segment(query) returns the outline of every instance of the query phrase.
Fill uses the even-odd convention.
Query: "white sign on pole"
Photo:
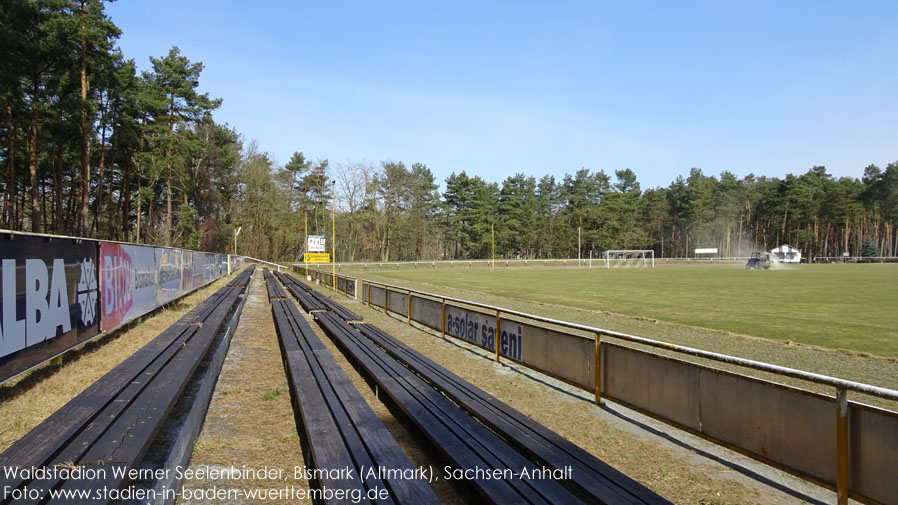
[[[314,253],[321,253],[326,252],[326,240],[324,236],[318,235],[309,235],[308,238],[307,248],[307,252]]]

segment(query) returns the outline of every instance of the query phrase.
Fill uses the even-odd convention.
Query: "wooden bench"
[[[311,288],[300,282],[290,275],[287,274],[277,273],[277,277],[300,304],[306,312],[310,312],[328,310],[326,305],[310,294]]]
[[[291,285],[299,288],[301,295],[303,291],[307,294],[310,295],[312,299],[317,301],[319,306],[326,310],[332,311],[348,322],[354,322],[363,321],[362,317],[354,313],[320,292],[314,290],[309,286],[288,274],[279,274],[279,279],[289,287]],[[310,311],[295,292],[294,294],[303,306],[305,310]]]
[[[288,300],[273,300],[272,309],[291,394],[298,430],[301,435],[307,464],[323,472],[322,478],[311,481],[313,486],[346,492],[348,496],[355,494],[364,498],[363,503],[435,504],[439,502],[426,480],[388,477],[382,479],[377,474],[361,473],[368,468],[383,468],[398,472],[414,472],[414,466],[321,341],[292,302]],[[375,489],[388,490],[387,495],[371,501],[369,491]],[[356,478],[346,478],[340,471],[353,468]]]
[[[270,272],[267,268],[263,268],[263,277],[266,285],[269,302],[270,302],[276,299],[287,299],[287,294],[278,282],[269,282],[274,279]]]
[[[293,275],[286,273],[277,272],[275,274],[280,281],[286,286],[289,284],[295,284],[299,288],[305,291],[312,291],[312,287],[293,276]]]
[[[363,318],[349,310],[325,295],[317,291],[311,291],[312,296],[314,297],[327,307],[327,309],[337,315],[345,321],[350,322],[359,322],[363,320]]]
[[[476,490],[482,500],[491,503],[521,503],[554,505],[586,503],[553,478],[538,478],[541,474],[540,466],[529,460],[511,445],[476,420],[419,376],[390,356],[338,316],[330,312],[317,312],[314,319],[344,352],[408,418],[431,443],[432,447],[456,469],[468,472],[463,479]]]
[[[579,494],[596,503],[634,503],[663,505],[669,502],[581,448],[434,362],[380,329],[370,324],[356,324],[356,328],[374,343],[424,379],[528,457],[549,468],[571,468],[571,478],[565,483]]]
[[[251,266],[101,378],[95,382],[15,443],[0,455],[0,467],[45,468],[78,466],[99,470],[106,479],[90,480],[39,479],[11,478],[4,474],[0,475],[0,488],[20,489],[26,486],[43,494],[44,501],[50,489],[91,490],[123,488],[129,481],[113,474],[113,466],[126,470],[137,468],[172,409],[220,332],[229,330],[233,318],[237,317],[253,270]],[[109,500],[88,500],[89,504],[104,503]],[[72,503],[72,500],[59,501],[49,503]],[[12,500],[0,500],[4,505]]]

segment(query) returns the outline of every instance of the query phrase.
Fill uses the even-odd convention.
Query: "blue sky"
[[[869,163],[883,167],[898,158],[898,2],[757,1],[659,2],[439,2],[341,1],[325,2],[147,1],[121,0],[107,5],[107,13],[123,31],[119,46],[142,69],[150,69],[149,56],[163,56],[175,44],[188,59],[205,63],[199,88],[225,100],[214,118],[232,126],[283,165],[294,151],[333,162],[390,160],[427,163],[440,183],[451,173],[464,170],[498,183],[516,173],[563,176],[584,167],[608,172],[631,167],[643,187],[665,186],[695,166],[711,175],[727,170],[741,177],[749,173],[780,177],[823,164],[835,175],[860,177]]]

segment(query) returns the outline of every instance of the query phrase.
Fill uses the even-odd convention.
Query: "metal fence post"
[[[407,296],[407,324],[411,325],[411,302],[412,296],[410,291]]]
[[[384,297],[385,299],[384,304],[384,308],[385,314],[389,314],[389,290],[385,285],[384,290]]]
[[[442,333],[442,337],[445,342],[446,338],[446,302],[444,297],[442,300],[442,321],[441,325]]]
[[[595,403],[599,405],[601,404],[601,388],[602,384],[601,375],[602,370],[601,363],[601,337],[599,334],[595,334],[595,344],[594,367]]]
[[[837,501],[838,505],[847,505],[848,501],[848,469],[849,465],[848,456],[848,414],[847,391],[845,388],[837,388],[837,483]]]
[[[501,333],[500,326],[500,313],[497,309],[496,314],[496,324],[495,347],[495,358],[496,362],[500,362],[500,347],[499,342]]]

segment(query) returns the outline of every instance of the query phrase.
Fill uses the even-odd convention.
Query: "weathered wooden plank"
[[[419,377],[384,353],[351,327],[332,314],[322,313],[315,316],[326,332],[338,341],[358,362],[428,437],[433,436],[436,447],[445,450],[445,456],[463,468],[493,469],[511,471],[516,477],[502,481],[513,490],[494,488],[495,479],[474,480],[474,484],[491,500],[502,503],[510,501],[525,501],[533,503],[580,503],[578,499],[555,481],[521,478],[522,469],[527,468],[532,474],[537,467],[427,384]]]
[[[569,484],[576,488],[578,492],[594,496],[597,501],[607,503],[637,503],[668,504],[669,502],[571,442],[471,384],[371,324],[358,324],[359,331],[376,343],[387,352],[421,375],[470,413],[519,449],[547,466],[554,468],[572,467],[572,478]]]
[[[315,445],[327,443],[313,437],[328,436],[341,440],[344,449],[358,471],[365,467],[414,470],[414,466],[364,399],[292,302],[276,301],[272,306],[282,348],[288,357],[285,361],[296,403],[295,407],[303,418],[311,452]],[[427,483],[421,480],[389,479],[383,481],[376,475],[362,475],[365,487],[387,489],[391,494],[377,503],[439,503]],[[331,417],[338,432],[310,433],[305,417],[312,414],[319,415],[326,411]],[[333,442],[326,449],[330,455],[339,447]],[[325,423],[322,419],[316,418],[315,423]]]
[[[362,317],[352,312],[333,300],[319,292],[315,291],[310,291],[311,295],[325,306],[347,322],[352,321],[362,321]]]

